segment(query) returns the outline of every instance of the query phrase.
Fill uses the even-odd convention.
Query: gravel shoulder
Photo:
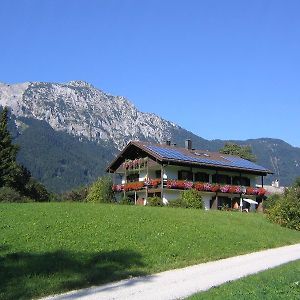
[[[159,299],[164,300],[184,298],[198,292],[207,290],[212,287],[253,274],[293,261],[300,259],[300,244],[286,246],[278,248],[265,250],[248,254],[196,265],[180,269],[172,270],[156,274],[124,280],[99,286],[73,291],[63,294],[50,296],[42,299],[47,300],[88,299],[90,300],[99,299],[107,300],[110,299],[129,299],[133,300],[142,299]]]

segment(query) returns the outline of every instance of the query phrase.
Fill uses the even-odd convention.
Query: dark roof
[[[190,165],[201,166],[209,168],[228,169],[240,171],[249,171],[253,173],[267,175],[268,173],[272,175],[272,172],[264,167],[250,161],[235,156],[222,154],[215,152],[211,152],[200,150],[191,150],[184,148],[173,146],[143,142],[131,141],[112,163],[108,166],[107,171],[116,171],[120,165],[121,165],[125,158],[133,158],[137,154],[142,154],[150,156],[153,159],[161,163],[184,165]]]

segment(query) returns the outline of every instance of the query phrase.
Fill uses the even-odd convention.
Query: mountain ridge
[[[162,143],[169,139],[181,147],[187,138],[192,139],[194,148],[213,151],[218,151],[227,141],[218,139],[208,140],[202,138],[174,123],[164,119],[155,114],[141,112],[127,98],[120,96],[114,96],[104,92],[85,81],[75,80],[65,83],[29,82],[14,84],[0,83],[0,106],[9,106],[12,116],[10,125],[15,141],[21,145],[19,160],[32,171],[33,175],[44,183],[52,190],[61,191],[72,188],[80,184],[88,184],[98,176],[103,175],[105,165],[131,140],[143,140],[158,143]],[[294,147],[281,139],[264,138],[241,141],[229,141],[244,145],[250,145],[257,156],[258,163],[272,170],[275,174],[267,179],[267,183],[278,177],[285,185],[290,184],[296,176],[300,176],[300,148]],[[73,181],[69,178],[75,168],[77,173]],[[51,150],[48,154],[44,148],[44,144]],[[61,151],[69,159],[62,159]],[[49,136],[49,142],[42,137]],[[44,177],[42,166],[46,168]],[[99,169],[92,167],[99,164]],[[48,160],[52,161],[51,165],[47,164]],[[71,149],[77,149],[77,154]],[[90,153],[88,158],[85,153]],[[86,174],[81,176],[80,172]],[[67,145],[64,150],[63,145]],[[93,171],[88,171],[89,167]],[[100,161],[98,156],[102,157]]]

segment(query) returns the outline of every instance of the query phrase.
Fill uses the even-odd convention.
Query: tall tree
[[[26,196],[31,198],[37,201],[48,201],[49,197],[49,194],[44,186],[32,178],[30,172],[23,166],[17,163],[16,159],[19,148],[19,146],[13,144],[12,139],[7,127],[8,119],[8,110],[6,106],[0,114],[0,188],[4,186],[10,187],[19,192],[21,196]]]
[[[252,152],[252,150],[250,146],[242,146],[232,143],[226,143],[224,147],[219,150],[220,153],[225,154],[233,155],[238,156],[244,159],[254,162],[256,161],[256,157]]]
[[[20,166],[16,163],[16,158],[19,147],[12,143],[12,139],[7,127],[8,110],[6,106],[0,114],[0,187],[6,185],[11,186],[15,183],[16,177],[20,172]]]

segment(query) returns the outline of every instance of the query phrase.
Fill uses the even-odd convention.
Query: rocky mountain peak
[[[81,80],[73,80],[66,83],[68,84],[66,85],[78,87],[84,87],[93,88],[95,87],[91,84],[85,81]]]
[[[84,137],[92,141],[108,141],[113,142],[119,150],[132,139],[149,140],[157,142],[161,142],[169,138],[172,134],[172,130],[179,128],[176,124],[172,123],[161,118],[154,114],[145,113],[138,111],[136,107],[124,97],[120,96],[113,96],[103,92],[84,81],[71,81],[65,84],[41,82],[8,85],[4,84],[0,85],[0,105],[5,106],[9,106],[16,117],[29,117],[45,121],[54,129],[58,131],[63,131],[80,138]]]

